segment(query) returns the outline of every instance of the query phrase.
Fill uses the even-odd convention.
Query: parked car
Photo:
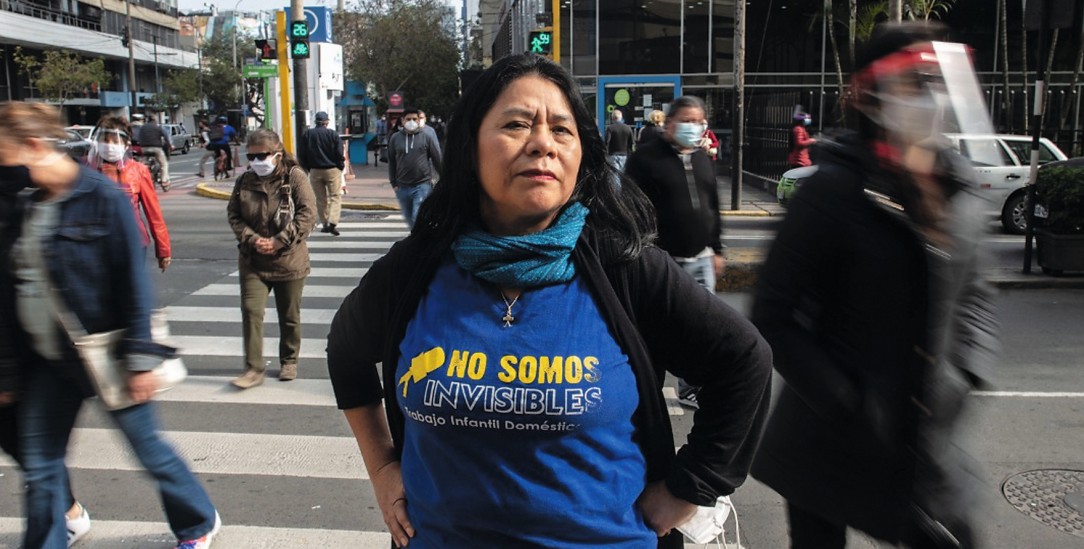
[[[88,155],[94,145],[92,141],[77,131],[69,128],[64,130],[67,135],[67,139],[61,140],[58,143],[72,158],[78,161],[83,161]]]
[[[961,153],[972,161],[980,187],[988,191],[992,207],[988,214],[999,219],[1005,231],[1014,234],[1022,234],[1026,227],[1026,186],[1030,173],[1031,137],[1016,135],[973,135],[947,134],[946,136]],[[1067,159],[1066,155],[1052,142],[1044,138],[1040,140],[1039,165]]]
[[[73,125],[64,129],[74,131],[78,133],[83,137],[89,139],[91,134],[95,127],[91,125]]]
[[[780,204],[787,204],[806,178],[807,179],[817,172],[818,168],[816,165],[808,166],[790,169],[783,174],[777,185],[776,194]]]
[[[161,126],[170,132],[173,151],[182,154],[187,154],[191,147],[195,145],[195,136],[189,133],[183,124],[162,124]]]

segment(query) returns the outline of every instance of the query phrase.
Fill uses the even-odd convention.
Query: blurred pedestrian
[[[711,129],[706,127],[700,139],[699,146],[701,148],[710,156],[713,162],[717,159],[719,145],[719,141],[716,135]]]
[[[694,96],[681,96],[672,103],[661,138],[648,142],[633,153],[626,167],[626,175],[635,182],[651,201],[657,216],[658,230],[658,246],[667,253],[704,288],[714,296],[717,277],[722,274],[725,264],[715,167],[700,143],[706,127],[706,108],[702,100]],[[682,379],[679,383],[679,400],[688,407],[697,407],[697,387]]]
[[[809,152],[809,148],[816,143],[816,139],[811,138],[808,133],[807,128],[811,126],[812,122],[811,116],[803,110],[801,105],[797,105],[792,116],[792,125],[789,137],[790,150],[787,161],[789,168],[795,168],[813,165],[812,164]]]
[[[769,396],[770,350],[747,320],[703,289],[650,242],[654,224],[648,202],[637,189],[616,189],[603,141],[572,77],[553,61],[531,55],[507,56],[485,71],[465,94],[448,127],[450,148],[441,183],[422,208],[414,232],[376,263],[339,308],[328,338],[328,365],[337,400],[357,438],[382,515],[396,545],[420,549],[555,547],[683,547],[682,536],[672,529],[741,484],[756,445]],[[676,454],[661,384],[668,370],[703,385],[703,408],[693,417],[693,435]]]
[[[322,227],[321,232],[339,236],[340,232],[336,228],[340,220],[343,173],[345,162],[343,143],[338,133],[328,127],[330,122],[328,113],[321,111],[315,115],[315,127],[308,129],[302,136],[298,149],[298,160],[302,168],[306,170],[315,195],[316,209]]]
[[[386,162],[386,153],[382,149],[386,148],[387,142],[388,127],[386,113],[377,120],[375,128],[375,136],[372,142],[374,155],[374,166],[379,166],[380,160],[383,155]]]
[[[227,207],[229,222],[238,241],[245,372],[231,383],[239,389],[252,388],[262,383],[265,376],[263,349],[263,318],[269,294],[273,291],[279,323],[279,380],[288,381],[297,378],[301,339],[300,307],[305,280],[311,269],[306,239],[316,224],[316,200],[308,178],[292,155],[286,152],[278,135],[270,129],[259,129],[249,134],[246,145],[249,168],[237,180]]]
[[[419,111],[415,109],[407,109],[402,115],[403,130],[391,136],[388,153],[390,182],[408,226],[412,228],[420,207],[433,188],[434,175],[441,171],[442,156],[439,144],[434,134],[423,131],[419,121]]]
[[[973,527],[981,484],[975,463],[962,449],[970,391],[981,385],[1000,351],[992,293],[978,275],[978,249],[984,231],[986,203],[967,162],[940,135],[964,127],[992,132],[984,108],[953,109],[982,97],[964,45],[933,42],[945,34],[943,27],[917,23],[880,25],[864,47],[851,80],[854,113],[860,130],[823,139],[818,144],[819,168],[792,201],[756,287],[752,318],[775,350],[775,366],[785,381],[754,465],[754,475],[786,498],[792,548],[843,549],[848,526],[892,544],[916,548],[975,548]]]
[[[427,132],[430,136],[436,142],[438,147],[440,147],[440,139],[434,127],[429,124],[425,111],[419,109],[418,114],[419,118],[418,122],[422,132]]]
[[[22,467],[17,421],[20,401],[22,397],[22,376],[20,370],[27,357],[26,334],[19,329],[14,291],[14,278],[6,265],[0,271],[0,449],[10,456]],[[0,257],[10,258],[13,246],[21,229],[21,217],[17,207],[18,195],[28,182],[23,178],[11,176],[11,166],[0,166]],[[65,501],[67,508],[65,515],[68,546],[72,545],[89,531],[91,524],[89,513],[74,497],[68,475]]]
[[[203,120],[198,121],[198,130],[200,141],[200,146],[205,149],[199,160],[198,177],[202,178],[205,177],[205,166],[208,159],[214,161],[216,156],[216,152],[210,148],[211,143],[210,134],[210,126]]]
[[[160,183],[164,192],[170,190],[171,184],[169,169],[169,154],[173,149],[171,136],[169,130],[159,125],[155,117],[149,117],[139,129],[139,142],[143,155],[155,155],[161,170]]]
[[[171,263],[171,249],[168,229],[162,213],[149,169],[143,164],[132,159],[130,153],[130,128],[124,117],[108,116],[101,119],[94,131],[95,146],[89,157],[89,165],[109,177],[129,197],[140,232],[144,249],[153,241],[158,267],[164,273]]]
[[[128,387],[135,406],[108,412],[149,474],[155,479],[165,512],[180,549],[207,549],[219,527],[219,517],[206,492],[183,461],[159,433],[156,408],[151,400],[158,385],[152,369],[174,351],[151,341],[149,318],[153,294],[143,262],[142,244],[129,201],[106,176],[75,164],[55,143],[65,137],[56,110],[43,104],[10,102],[0,105],[0,161],[6,182],[36,187],[36,192],[23,204],[21,233],[11,252],[16,293],[15,302],[19,326],[27,335],[28,354],[23,396],[19,412],[19,433],[26,484],[25,511],[27,518],[24,547],[54,549],[67,547],[65,512],[70,503],[65,458],[70,434],[83,400],[92,394],[89,378],[65,329],[61,329],[50,293],[60,300],[89,334],[125,329],[122,362],[129,370]]]
[[[643,126],[640,130],[637,137],[637,147],[645,145],[660,137],[664,130],[664,126],[666,115],[662,110],[653,110],[647,117]]]
[[[620,109],[615,109],[611,115],[612,122],[607,126],[605,140],[608,157],[616,172],[620,173],[624,171],[628,155],[632,152],[634,145],[632,131],[623,121],[623,115]]]

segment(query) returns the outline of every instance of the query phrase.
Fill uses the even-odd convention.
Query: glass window
[[[1030,165],[1031,153],[1031,141],[1015,140],[1005,140],[1005,142],[1019,160],[1021,165]],[[1041,165],[1058,159],[1045,143],[1040,143],[1038,163]]]
[[[709,10],[712,6],[710,0],[685,0],[684,12],[683,73],[704,73],[709,72],[709,29],[710,25]]]
[[[681,46],[681,0],[607,0],[600,3],[599,48],[599,73],[604,74],[652,74],[675,73],[680,72]]]
[[[959,143],[960,153],[970,159],[973,165],[980,166],[1013,166],[1016,164],[1009,156],[1002,146],[992,139],[962,139]],[[975,159],[980,157],[987,157],[983,162]],[[988,161],[1001,162],[998,164]]]
[[[717,73],[722,72],[733,72],[734,13],[735,7],[734,0],[714,0],[711,17],[712,33],[711,39],[712,45],[712,61],[708,71]],[[748,32],[745,38],[749,38]]]
[[[596,23],[597,19],[596,6],[596,0],[567,0],[571,2],[570,8],[571,12],[570,21],[573,29],[569,37],[570,42],[569,49],[564,51],[572,51],[571,69],[573,74],[582,75],[596,75],[596,46],[597,42]]]

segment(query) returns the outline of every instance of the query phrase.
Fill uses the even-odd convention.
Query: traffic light
[[[122,39],[122,44],[125,48],[129,47],[130,41],[130,36],[128,27],[127,26],[123,28]]]
[[[273,39],[256,39],[255,44],[257,49],[260,53],[260,60],[273,60],[277,59],[277,41]]]
[[[294,21],[290,23],[291,56],[296,59],[299,58],[309,58],[310,54],[309,33],[307,21]]]
[[[553,34],[551,29],[546,28],[530,32],[528,42],[529,48],[529,52],[543,56],[549,56],[552,54],[553,40]]]

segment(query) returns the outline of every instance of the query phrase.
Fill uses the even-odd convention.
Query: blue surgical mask
[[[807,126],[811,126],[812,122],[812,120],[810,117],[806,117],[804,120],[804,125]]]
[[[704,125],[697,123],[678,123],[676,129],[674,136],[675,143],[684,148],[696,148],[699,144],[701,138],[704,132]]]

